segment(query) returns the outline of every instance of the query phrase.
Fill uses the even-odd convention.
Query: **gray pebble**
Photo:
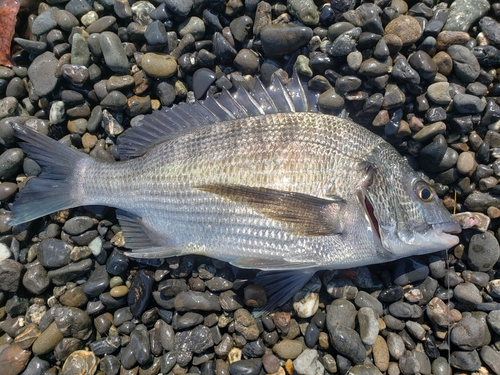
[[[368,307],[372,309],[378,316],[382,316],[384,311],[382,303],[373,296],[364,291],[359,291],[356,296],[354,300],[354,302],[359,308]]]
[[[460,370],[471,371],[477,371],[481,366],[481,362],[477,351],[455,351],[451,353],[450,362],[451,366]]]
[[[491,347],[486,345],[481,348],[480,355],[481,358],[495,374],[499,374],[500,372],[500,353],[496,350]]]
[[[58,268],[66,265],[70,263],[71,259],[70,255],[73,248],[72,246],[61,240],[51,238],[42,240],[36,248],[37,258],[42,266],[49,268]]]
[[[486,105],[486,101],[482,100],[476,96],[468,94],[463,94],[457,93],[453,98],[455,108],[459,112],[465,114],[474,114],[481,113],[485,109]]]
[[[398,301],[389,305],[388,309],[390,313],[394,316],[398,318],[414,318],[420,316],[422,313],[420,306],[413,305],[403,302]]]
[[[475,305],[480,304],[483,300],[479,291],[475,285],[471,283],[463,283],[457,285],[453,291],[456,299],[461,302]]]
[[[488,0],[455,0],[450,7],[447,21],[443,29],[449,31],[463,31],[467,32],[472,24],[488,12],[490,5]]]
[[[92,228],[94,225],[93,219],[87,216],[78,216],[72,218],[65,223],[62,229],[67,233],[71,235],[79,235]]]
[[[66,2],[65,8],[68,12],[79,18],[81,17],[92,10],[93,10],[91,3],[90,3],[86,0],[70,0],[67,4]]]
[[[474,82],[478,77],[480,73],[480,66],[478,60],[470,50],[464,46],[458,45],[451,45],[447,50],[448,55],[452,58],[453,62],[453,70],[456,76],[462,81],[466,83]]]
[[[57,24],[61,29],[67,32],[71,32],[72,28],[79,25],[79,22],[77,18],[71,13],[66,10],[61,9],[56,12],[54,17]]]
[[[93,261],[90,259],[85,259],[78,262],[71,263],[67,265],[57,269],[51,270],[48,272],[48,276],[51,281],[54,285],[60,286],[66,284],[67,282],[75,279],[89,271],[93,265]]]
[[[177,294],[174,300],[175,309],[180,312],[193,310],[210,311],[220,311],[221,308],[218,301],[218,298],[214,295],[206,293],[191,291],[183,292]]]
[[[7,179],[11,177],[17,173],[20,169],[22,167],[24,155],[23,151],[19,148],[12,148],[3,152],[0,156],[0,179]]]
[[[490,270],[498,260],[500,257],[500,247],[496,238],[488,232],[476,234],[471,238],[467,252],[467,262],[472,270],[485,272]]]
[[[411,67],[409,63],[404,59],[398,59],[394,65],[391,74],[394,78],[402,81],[414,84],[420,84],[420,77],[417,71]]]
[[[46,51],[47,49],[47,43],[39,41],[34,41],[26,39],[20,38],[14,38],[14,41],[19,45],[32,56],[37,56]]]
[[[31,293],[37,295],[41,294],[49,287],[50,283],[47,272],[43,266],[38,262],[34,262],[26,265],[26,272],[23,276],[22,282],[24,287]]]
[[[36,36],[40,36],[48,32],[57,26],[57,22],[55,18],[56,14],[58,13],[59,9],[55,7],[51,7],[46,11],[37,16],[33,23],[31,27],[31,32]]]
[[[337,299],[332,302],[327,308],[327,314],[326,318],[327,326],[329,331],[333,330],[335,327],[339,325],[351,328],[354,327],[355,318],[356,314],[356,309],[354,305],[349,301],[341,299]]]
[[[362,33],[362,29],[360,27],[356,27],[345,32],[338,36],[332,43],[328,50],[328,54],[332,56],[337,57],[346,56],[355,51],[358,39]]]
[[[420,372],[420,365],[418,361],[411,355],[411,352],[406,352],[399,360],[399,369],[400,367],[402,373],[405,374],[416,374]]]
[[[54,320],[59,331],[66,337],[71,337],[83,340],[88,339],[92,333],[92,322],[89,316],[83,310],[73,307],[57,307],[54,312]]]
[[[373,309],[369,307],[363,307],[359,309],[357,317],[358,318],[360,335],[362,342],[366,345],[370,346],[374,344],[378,334],[379,330],[379,317],[377,313]]]
[[[329,334],[332,346],[336,350],[341,354],[351,360],[355,364],[362,364],[366,357],[366,351],[359,335],[356,331],[343,325],[338,324],[333,327],[329,327]]]
[[[22,264],[11,259],[5,259],[0,262],[0,290],[7,292],[17,292],[21,279],[24,268]]]
[[[130,335],[130,348],[133,355],[137,361],[140,365],[144,365],[151,361],[150,342],[148,332],[146,326],[139,324],[132,332]]]
[[[205,25],[203,22],[203,20],[198,17],[193,16],[186,19],[180,24],[178,29],[178,33],[181,38],[188,34],[191,34],[195,40],[201,40],[205,35]]]
[[[449,375],[452,371],[447,361],[444,357],[437,357],[432,363],[432,373],[435,375]]]
[[[183,17],[188,15],[191,10],[193,6],[193,0],[166,0],[165,2],[167,7],[174,13],[179,16]]]
[[[262,47],[266,57],[272,58],[275,57],[281,57],[290,53],[307,44],[314,34],[309,27],[300,26],[270,25],[262,29],[260,37],[261,37]]]
[[[484,338],[485,330],[484,326],[478,319],[471,317],[465,317],[458,322],[453,328],[450,335],[451,342],[458,346],[459,349],[464,350],[471,351],[476,349],[480,346]]]
[[[229,26],[232,34],[235,40],[242,43],[248,38],[250,30],[251,30],[253,25],[253,19],[247,16],[242,16],[232,20]]]
[[[59,80],[54,73],[58,65],[58,61],[54,54],[54,53],[48,51],[36,57],[28,68],[28,74],[31,82],[37,95],[43,97],[53,92]]]
[[[106,31],[101,33],[99,37],[99,41],[100,47],[102,51],[103,56],[108,67],[114,72],[118,74],[127,74],[129,71],[129,64],[127,56],[119,38],[114,32]]]

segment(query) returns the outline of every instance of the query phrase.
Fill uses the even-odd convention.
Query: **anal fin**
[[[130,249],[142,249],[158,247],[158,243],[154,242],[154,235],[147,227],[144,223],[141,217],[126,211],[118,209],[116,211],[116,215],[119,221],[125,241],[125,246]]]

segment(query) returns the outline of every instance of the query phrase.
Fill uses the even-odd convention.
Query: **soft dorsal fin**
[[[199,190],[218,195],[238,203],[245,204],[266,217],[288,224],[288,230],[295,234],[305,236],[328,236],[342,233],[343,227],[340,213],[345,201],[335,196],[330,199],[322,198],[300,193],[283,191],[260,187],[252,187],[237,185],[222,185],[214,184],[210,185],[197,186]]]
[[[122,160],[138,157],[146,153],[149,149],[158,144],[177,137],[184,133],[218,122],[274,113],[317,111],[317,99],[318,93],[311,91],[301,83],[298,74],[294,71],[291,81],[284,86],[275,74],[271,84],[266,88],[258,78],[254,87],[251,91],[245,90],[238,80],[233,80],[235,89],[230,92],[224,89],[218,97],[209,96],[204,100],[189,104],[183,103],[159,110],[145,116],[140,125],[127,130],[118,140],[118,151]]]

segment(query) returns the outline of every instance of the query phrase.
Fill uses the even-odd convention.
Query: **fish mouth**
[[[459,237],[455,235],[461,232],[462,230],[461,226],[455,222],[447,222],[443,223],[439,223],[431,225],[433,232],[443,243],[449,247],[456,246],[459,242]]]

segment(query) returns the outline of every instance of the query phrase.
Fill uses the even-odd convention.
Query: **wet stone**
[[[22,264],[11,259],[5,259],[0,262],[0,290],[8,292],[17,292],[21,279],[24,267]]]
[[[351,360],[355,364],[362,364],[366,357],[366,352],[363,344],[359,335],[356,331],[351,328],[339,325],[334,326],[336,327],[329,328],[329,333],[331,344],[333,348],[343,355]]]
[[[114,73],[121,74],[127,74],[129,71],[129,64],[127,56],[119,38],[114,32],[105,31],[100,34],[99,39],[99,44],[102,51],[103,56],[107,65]]]
[[[177,64],[175,60],[171,56],[166,54],[152,53],[146,53],[142,58],[141,64],[145,72],[150,76],[156,78],[166,78],[170,77],[176,73],[177,69]]]
[[[217,297],[213,295],[206,293],[190,291],[182,292],[177,295],[174,300],[175,309],[180,312],[193,310],[210,311],[220,311],[220,306]]]
[[[84,289],[85,294],[90,297],[96,297],[103,292],[109,287],[110,279],[109,275],[106,271],[106,269],[103,265],[95,268],[91,274],[88,280],[85,284]]]
[[[262,47],[266,57],[272,58],[275,57],[281,57],[290,53],[307,44],[313,35],[312,31],[309,27],[301,26],[286,26],[276,24],[278,25],[270,25],[262,29],[260,37],[261,37]]]
[[[106,355],[100,360],[99,365],[99,369],[105,373],[111,375],[117,375],[120,369],[120,362],[118,358],[116,356],[112,355]]]
[[[498,260],[500,256],[500,247],[495,237],[487,232],[486,233],[476,234],[471,238],[467,253],[467,261],[471,269],[477,271],[482,271],[484,272],[489,271]]]
[[[355,51],[358,39],[362,33],[362,29],[358,27],[345,31],[345,32],[338,36],[332,43],[330,47],[327,52],[330,56],[337,57],[346,56]]]
[[[470,50],[464,46],[458,45],[453,45],[448,48],[447,52],[453,61],[453,71],[458,78],[462,81],[466,83],[474,82],[478,77],[480,73],[480,66],[478,60]]]
[[[483,324],[477,319],[473,317],[465,317],[457,323],[453,328],[450,336],[452,343],[458,346],[459,349],[464,350],[474,350],[480,346],[483,340],[485,332],[485,328]]]
[[[294,359],[298,357],[302,351],[302,345],[299,341],[295,340],[283,339],[273,346],[273,352],[281,358],[286,359]]]
[[[353,327],[354,325],[356,310],[355,306],[349,301],[345,300],[337,299],[332,302],[327,308],[327,313],[326,320],[327,326],[329,331],[333,329],[338,325],[342,325],[346,327]]]
[[[48,272],[48,276],[52,283],[59,286],[64,284],[69,281],[73,280],[78,277],[84,274],[92,268],[93,262],[91,259],[86,259],[81,261],[72,263],[57,269],[51,270]]]
[[[262,359],[245,359],[238,361],[234,362],[229,365],[229,371],[231,375],[258,375],[261,370],[262,366]]]
[[[419,39],[422,34],[422,30],[419,23],[414,17],[408,16],[401,16],[389,22],[385,28],[385,32],[388,34],[394,34],[398,36],[401,40],[404,46],[408,46],[413,44]]]
[[[482,302],[482,298],[479,291],[475,285],[471,283],[466,282],[460,284],[455,287],[454,291],[454,295],[457,300],[464,303],[473,304],[478,304]]]
[[[58,307],[54,313],[54,320],[57,327],[63,336],[76,338],[82,340],[88,339],[92,333],[92,322],[89,316],[83,310],[73,307]]]
[[[42,240],[36,248],[37,258],[42,266],[49,268],[57,268],[66,265],[70,263],[71,259],[70,255],[73,247],[65,242],[57,239],[51,238],[53,239],[48,239]]]
[[[114,275],[120,275],[128,268],[129,260],[123,253],[115,249],[111,254],[107,261],[106,266],[106,270],[109,274]]]
[[[481,362],[477,351],[455,351],[451,353],[450,362],[451,366],[460,370],[471,371],[477,371],[481,366]]]
[[[443,30],[456,31],[468,31],[471,25],[477,20],[487,13],[490,8],[490,3],[486,0],[455,0],[450,7],[447,20]]]
[[[409,57],[408,61],[411,66],[418,72],[421,78],[425,80],[429,80],[433,79],[436,75],[438,68],[435,62],[426,52],[422,51],[417,51]]]
[[[391,74],[394,78],[402,81],[414,84],[420,84],[420,77],[417,71],[411,67],[409,63],[404,59],[398,59],[394,65]]]
[[[458,93],[453,97],[455,109],[459,112],[465,114],[474,114],[481,113],[484,109],[487,103],[476,96],[468,94],[462,94]]]
[[[130,310],[135,317],[139,318],[144,311],[151,297],[154,283],[154,275],[152,271],[146,270],[139,270],[132,280],[127,300],[130,307]]]

